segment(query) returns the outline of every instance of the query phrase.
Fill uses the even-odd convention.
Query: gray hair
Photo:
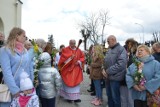
[[[147,52],[150,56],[151,52],[148,46],[143,44],[141,46],[140,44],[137,48],[137,52],[140,48],[144,48],[146,52]]]
[[[160,48],[160,42],[157,42],[152,45],[156,47],[156,48]]]
[[[44,47],[45,48],[47,43],[46,43],[44,39],[36,39],[36,41],[35,41],[39,47],[40,49],[41,47],[44,51]]]

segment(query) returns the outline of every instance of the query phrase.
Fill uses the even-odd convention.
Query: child
[[[40,60],[43,61],[43,64],[39,70],[38,75],[39,81],[39,85],[40,99],[42,106],[43,107],[55,107],[56,97],[59,89],[62,83],[61,82],[61,78],[59,73],[56,68],[51,67],[51,57],[48,52],[43,52],[40,56]]]
[[[39,101],[38,96],[37,96],[32,82],[27,73],[23,71],[20,76],[20,89],[21,91],[19,96],[15,98],[13,98],[13,100],[10,106],[11,107],[39,107]]]

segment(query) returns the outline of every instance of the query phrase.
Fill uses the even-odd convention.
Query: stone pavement
[[[66,101],[62,98],[61,97],[57,97],[56,106],[57,107],[96,107],[96,106],[94,106],[94,105],[90,103],[94,97],[95,96],[90,96],[90,93],[86,91],[88,90],[86,89],[89,89],[90,79],[89,80],[89,75],[88,75],[85,73],[83,73],[84,77],[84,80],[81,85],[81,102],[79,103],[73,103],[75,102],[70,103]],[[105,90],[105,88],[103,88],[103,104],[99,106],[97,106],[98,107],[107,107],[107,98]]]

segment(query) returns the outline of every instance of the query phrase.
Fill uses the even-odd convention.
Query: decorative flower
[[[38,46],[35,44],[34,49],[35,52],[39,52]]]
[[[132,59],[134,64],[136,65],[137,69],[135,72],[135,75],[134,73],[133,77],[135,84],[142,85],[144,85],[146,83],[146,79],[144,77],[144,73],[143,75],[142,69],[144,64],[141,62],[135,57],[132,58],[134,59]]]
[[[36,44],[34,39],[32,39],[31,42],[33,46],[34,50],[34,51],[38,56],[42,53],[39,51],[39,48],[37,44]]]
[[[142,73],[142,69],[139,69],[138,72],[141,73]]]
[[[135,77],[135,80],[138,81],[138,77]]]

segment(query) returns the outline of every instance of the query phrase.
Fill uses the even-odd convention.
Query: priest
[[[81,102],[80,97],[80,84],[83,80],[83,68],[85,60],[84,54],[79,48],[79,46],[82,41],[79,41],[77,48],[76,45],[76,41],[74,40],[70,40],[69,42],[69,46],[63,49],[62,52],[58,65],[61,76],[63,81],[63,85],[60,91],[60,95],[69,102],[73,102],[71,101],[77,102]]]

